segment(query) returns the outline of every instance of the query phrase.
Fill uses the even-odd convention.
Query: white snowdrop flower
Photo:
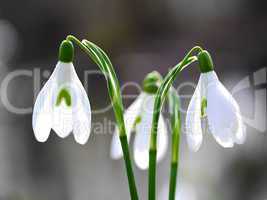
[[[227,89],[223,85],[219,80],[216,74],[213,69],[213,65],[212,62],[208,63],[200,59],[203,58],[199,56],[200,68],[202,72],[198,83],[195,91],[189,105],[186,117],[186,130],[188,145],[192,151],[198,151],[202,143],[203,138],[202,133],[201,120],[206,117],[208,125],[209,132],[213,135],[216,141],[222,146],[226,148],[233,147],[234,143],[241,144],[245,141],[246,136],[245,129],[239,107],[237,103],[233,97]],[[203,56],[209,56],[209,54],[205,51]]]
[[[72,43],[66,40],[61,43],[59,54],[59,60],[51,76],[39,93],[36,100],[33,111],[32,124],[36,139],[40,142],[44,142],[48,139],[51,129],[53,129],[57,135],[63,138],[67,137],[72,132],[77,143],[85,144],[89,138],[91,126],[91,110],[89,100],[81,82],[80,81],[77,75],[72,62],[74,49]]]
[[[126,110],[124,114],[125,124],[128,141],[129,142],[131,137],[131,133],[135,130],[135,136],[133,145],[134,159],[136,164],[139,168],[144,170],[148,168],[149,162],[149,147],[151,131],[153,112],[155,97],[156,88],[151,89],[151,85],[150,88],[142,92],[132,104]],[[166,152],[168,143],[167,132],[167,128],[162,115],[160,114],[158,126],[158,137],[157,144],[158,142],[157,156],[157,161],[161,160]],[[120,143],[119,138],[118,128],[116,128],[111,143],[111,158],[116,159],[120,159],[123,155]],[[146,81],[151,75],[155,76],[155,72],[153,72],[148,75]]]

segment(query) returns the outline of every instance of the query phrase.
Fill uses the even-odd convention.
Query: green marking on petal
[[[66,105],[70,107],[71,105],[71,96],[69,92],[66,88],[62,88],[64,89],[61,89],[57,97],[56,104],[56,106],[59,106],[64,99],[66,104]]]
[[[139,124],[141,121],[141,116],[138,116],[135,120],[134,125],[133,123],[133,128],[131,129],[135,129],[138,123]]]
[[[201,104],[201,117],[205,117],[206,113],[207,103],[207,99],[205,98],[203,98]]]

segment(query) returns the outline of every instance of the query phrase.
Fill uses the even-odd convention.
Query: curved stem
[[[177,173],[179,165],[179,147],[180,145],[181,127],[180,104],[179,98],[176,92],[173,88],[171,88],[168,97],[169,108],[171,116],[172,139],[172,148],[171,152],[172,152],[171,158],[170,171],[169,194],[169,200],[175,200],[176,188],[177,177]]]
[[[157,138],[158,124],[160,112],[162,108],[162,106],[166,98],[168,91],[170,87],[173,83],[177,75],[184,69],[192,63],[196,61],[197,61],[197,57],[190,55],[195,51],[202,51],[202,48],[197,46],[191,49],[181,62],[171,69],[171,70],[166,76],[157,92],[154,105],[152,124],[150,140],[149,159],[149,171],[148,180],[149,184],[148,188],[149,188],[148,196],[149,200],[155,200],[156,188],[156,166],[157,146]]]
[[[119,136],[123,153],[126,169],[127,174],[130,193],[132,200],[138,200],[138,195],[135,182],[131,161],[126,132],[123,114],[123,107],[122,100],[119,83],[115,73],[111,62],[106,54],[103,50],[93,43],[86,40],[81,41],[71,35],[67,36],[67,40],[71,41],[79,46],[98,66],[104,75],[106,79],[109,93],[113,107],[114,112],[117,123],[119,130]]]

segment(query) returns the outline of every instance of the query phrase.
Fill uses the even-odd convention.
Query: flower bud
[[[149,73],[145,78],[143,82],[143,91],[145,91],[147,93],[151,94],[155,94],[157,91],[159,87],[160,83],[162,79],[161,75],[156,71],[152,71],[154,72]]]
[[[71,42],[67,40],[63,40],[59,48],[59,61],[66,63],[69,63],[73,61],[74,55],[74,48],[72,42]]]
[[[198,60],[201,73],[206,73],[214,70],[214,67],[212,59],[208,51],[204,50],[205,51],[201,51],[198,55]]]

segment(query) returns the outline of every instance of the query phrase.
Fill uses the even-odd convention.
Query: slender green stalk
[[[175,200],[176,188],[177,177],[177,173],[179,165],[179,152],[181,128],[181,122],[180,107],[180,103],[179,98],[176,92],[173,88],[171,88],[168,96],[170,115],[171,113],[171,118],[172,138],[172,144],[171,157],[170,172],[169,193],[169,200]]]
[[[196,56],[191,56],[191,54],[195,51],[201,51],[203,50],[199,47],[193,47],[181,62],[171,69],[169,73],[167,74],[157,92],[154,105],[153,114],[151,133],[150,143],[149,158],[149,176],[148,180],[149,184],[148,189],[149,187],[148,198],[150,200],[155,200],[156,188],[156,166],[157,146],[157,134],[159,117],[162,106],[166,98],[169,89],[173,83],[175,79],[175,78],[181,71],[192,63],[198,60]]]
[[[78,45],[98,66],[104,75],[106,79],[108,87],[108,91],[111,99],[115,116],[119,130],[119,136],[123,153],[126,169],[127,174],[130,193],[132,200],[138,200],[138,195],[136,187],[134,175],[132,167],[130,154],[127,139],[123,114],[123,107],[122,100],[119,83],[115,73],[111,62],[106,54],[103,50],[93,43],[86,40],[84,40],[81,42],[75,37],[71,35],[67,37],[67,40],[71,41]]]

